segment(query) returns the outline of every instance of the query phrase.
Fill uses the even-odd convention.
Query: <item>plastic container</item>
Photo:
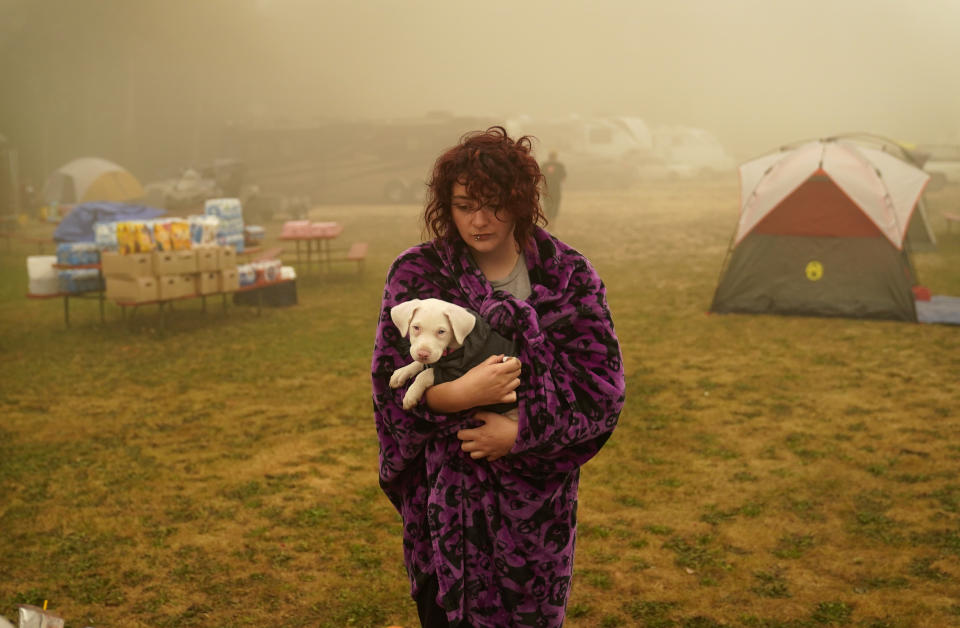
[[[75,294],[100,290],[102,289],[102,285],[99,271],[95,269],[73,269],[71,270],[61,270],[58,277],[59,291],[65,293]]]
[[[98,264],[100,261],[99,251],[95,243],[91,242],[76,242],[72,243],[61,243],[57,245],[57,264],[76,266]]]
[[[257,246],[263,243],[265,236],[265,230],[262,226],[246,225],[244,228],[244,241],[247,246]]]
[[[239,199],[235,198],[217,198],[215,199],[209,199],[205,201],[204,214],[210,216],[216,216],[222,219],[227,218],[233,218],[242,219],[242,206]]]
[[[29,284],[28,290],[31,295],[47,295],[59,293],[59,280],[57,269],[54,268],[57,258],[56,256],[31,256],[27,258],[27,265]]]
[[[113,251],[117,250],[118,245],[117,240],[117,222],[96,222],[94,225],[95,243],[99,249]]]
[[[237,267],[237,273],[240,286],[247,286],[255,284],[257,281],[257,272],[253,265],[249,264],[244,264]]]
[[[37,280],[53,278],[57,277],[57,270],[53,267],[57,262],[57,257],[53,255],[46,255],[42,256],[31,256],[27,257],[27,262],[28,278],[31,280]]]
[[[187,218],[189,227],[190,237],[194,247],[201,246],[215,246],[217,233],[220,229],[220,220],[217,216],[196,215],[192,215]]]

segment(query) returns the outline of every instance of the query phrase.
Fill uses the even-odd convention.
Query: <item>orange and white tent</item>
[[[916,320],[912,288],[916,282],[905,241],[930,175],[886,151],[851,140],[832,138],[795,145],[748,162],[740,167],[741,189],[740,213],[735,235],[714,299],[712,311],[819,315]]]

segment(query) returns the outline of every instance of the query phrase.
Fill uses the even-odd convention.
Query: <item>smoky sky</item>
[[[129,138],[139,125],[213,124],[224,119],[306,120],[341,116],[390,118],[444,111],[456,114],[501,117],[611,114],[637,116],[653,124],[684,124],[712,130],[737,157],[748,157],[788,142],[846,132],[872,132],[907,142],[960,142],[960,3],[956,0],[657,0],[482,0],[137,0],[0,0],[0,63],[8,88],[0,105],[0,132],[29,145],[40,135],[62,137],[68,124],[76,127],[73,152],[83,155],[119,117]]]
[[[280,46],[272,53],[278,68],[276,97],[309,111],[315,107],[370,115],[417,114],[431,109],[484,114],[628,114],[659,122],[704,126],[744,149],[837,132],[870,131],[909,141],[952,140],[960,130],[960,5],[956,0],[894,1],[833,0],[793,1],[730,0],[555,2],[363,2],[301,3],[264,0],[257,4]],[[301,101],[284,87],[305,84],[312,88]]]

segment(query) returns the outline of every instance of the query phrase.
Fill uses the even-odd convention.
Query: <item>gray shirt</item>
[[[518,258],[516,265],[507,277],[489,282],[495,290],[499,290],[507,292],[515,298],[519,300],[526,300],[532,293],[528,270],[525,261],[525,256],[521,253]]]

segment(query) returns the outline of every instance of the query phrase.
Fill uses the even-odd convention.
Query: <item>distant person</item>
[[[543,176],[532,154],[530,137],[510,138],[501,126],[466,135],[435,162],[423,220],[433,239],[403,252],[387,273],[372,361],[373,400],[380,448],[379,484],[403,518],[403,547],[407,573],[422,625],[428,628],[559,628],[563,623],[572,577],[580,467],[595,455],[611,435],[624,401],[624,375],[620,346],[613,327],[603,282],[586,258],[536,225],[542,222],[538,188]],[[390,308],[413,298],[439,298],[473,310],[502,336],[516,343],[518,361],[491,358],[455,380],[431,386],[418,404],[407,411],[400,404],[406,390],[389,385],[394,370],[409,363],[409,344],[391,321]],[[518,403],[519,421],[478,407],[498,403]]]
[[[39,220],[44,220],[40,210],[42,205],[38,196],[37,191],[30,179],[25,179],[21,185],[20,198],[20,203],[22,212]]]
[[[541,169],[544,179],[545,186],[544,195],[545,206],[544,209],[548,222],[548,226],[552,226],[558,216],[562,192],[562,185],[566,177],[566,170],[563,164],[558,161],[558,155],[556,151],[551,151],[548,155],[548,160],[542,164]]]

